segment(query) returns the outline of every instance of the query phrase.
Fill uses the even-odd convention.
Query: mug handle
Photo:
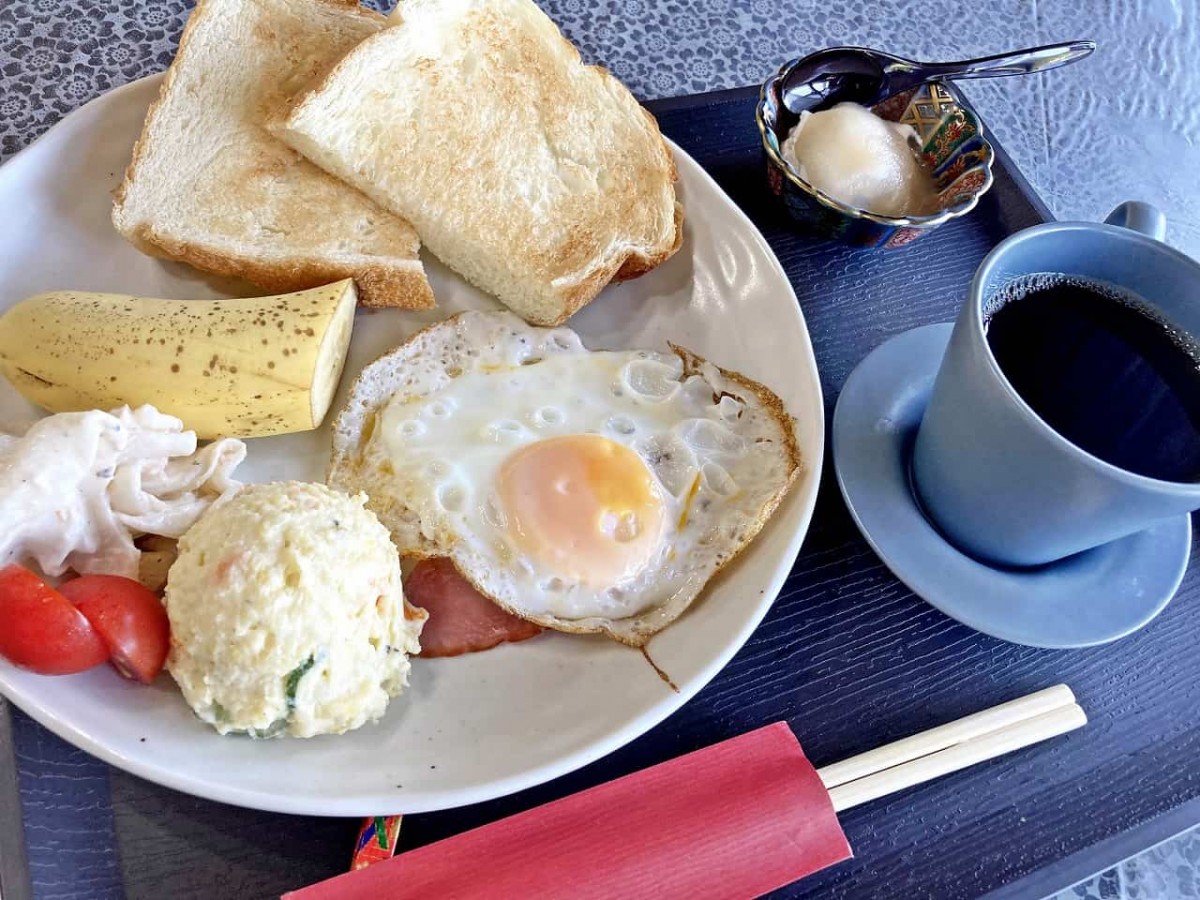
[[[1159,209],[1148,203],[1137,201],[1126,201],[1117,206],[1105,219],[1105,224],[1126,228],[1160,241],[1164,240],[1166,235],[1166,217]]]

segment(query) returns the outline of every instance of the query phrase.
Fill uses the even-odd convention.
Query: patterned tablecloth
[[[927,60],[956,58],[1075,38],[1096,38],[1100,49],[1089,62],[1038,77],[975,83],[968,91],[986,120],[1058,218],[1098,219],[1122,199],[1145,199],[1159,204],[1169,216],[1171,243],[1200,257],[1200,26],[1200,0],[994,0],[970,4],[945,0],[881,0],[868,4],[847,0],[541,0],[543,6],[589,59],[605,64],[643,99],[759,83],[782,60],[829,45],[859,44]],[[66,113],[102,92],[168,65],[192,3],[183,0],[0,0],[0,161],[22,148]]]
[[[643,99],[758,83],[784,59],[830,45],[858,43],[925,60],[958,58],[1069,39],[1092,38],[1100,42],[1097,54],[1086,63],[1038,77],[979,82],[967,89],[986,122],[1059,218],[1096,219],[1122,199],[1144,199],[1160,205],[1170,220],[1169,240],[1184,251],[1200,257],[1200,46],[1200,0],[994,0],[970,4],[945,0],[881,0],[869,4],[848,0],[599,0],[540,0],[543,6],[589,59],[605,64]],[[0,0],[0,162],[19,151],[70,111],[107,90],[168,66],[192,2],[183,0]],[[1195,839],[1163,859],[1163,896],[1195,896]],[[54,802],[51,784],[43,795],[25,797],[27,803]]]

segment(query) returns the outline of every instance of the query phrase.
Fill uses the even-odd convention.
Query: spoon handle
[[[948,78],[982,78],[1034,73],[1059,67],[1089,56],[1097,48],[1094,41],[1082,40],[1033,48],[1005,54],[964,61],[941,63],[906,63],[902,61],[887,67],[894,89],[911,79],[914,84],[925,81]]]

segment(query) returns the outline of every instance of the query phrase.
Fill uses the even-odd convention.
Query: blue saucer
[[[941,612],[981,632],[1015,643],[1048,648],[1082,647],[1109,642],[1143,627],[1164,609],[1178,587],[1188,563],[1191,540],[1190,515],[1166,520],[1144,531],[1037,569],[1011,570],[986,565],[959,551],[930,524],[914,499],[909,480],[909,459],[913,441],[953,327],[949,323],[917,328],[886,341],[863,360],[845,382],[833,417],[832,448],[838,481],[853,518],[872,548],[903,583]]]

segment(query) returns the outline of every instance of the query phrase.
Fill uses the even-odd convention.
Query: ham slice
[[[522,641],[540,634],[542,628],[510,614],[474,589],[447,558],[424,559],[412,570],[404,584],[405,597],[409,603],[425,609],[430,615],[420,635],[421,658],[446,657],[486,650],[506,641]]]

